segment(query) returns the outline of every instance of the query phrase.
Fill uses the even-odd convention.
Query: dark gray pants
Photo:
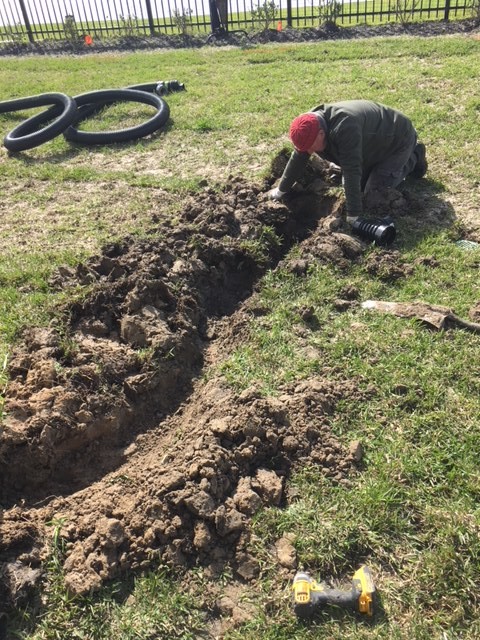
[[[366,178],[363,190],[366,193],[373,190],[381,190],[389,187],[394,188],[400,184],[406,176],[410,174],[416,165],[417,159],[415,152],[417,137],[416,131],[412,127],[412,131],[405,139],[402,145],[397,149],[390,156],[374,167]]]

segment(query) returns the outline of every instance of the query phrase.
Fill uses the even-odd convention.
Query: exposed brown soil
[[[247,336],[249,319],[259,313],[254,286],[265,271],[282,265],[302,277],[312,262],[322,260],[346,269],[354,261],[361,260],[367,244],[351,235],[342,217],[343,201],[330,194],[331,180],[321,163],[312,164],[300,191],[285,203],[270,202],[264,194],[286,163],[285,155],[278,155],[269,184],[253,185],[232,177],[220,191],[208,188],[190,199],[174,223],[162,222],[150,230],[149,240],[126,238],[74,270],[60,269],[51,287],[89,285],[89,294],[65,309],[66,326],[53,323],[48,329],[29,329],[10,360],[4,419],[0,436],[0,571],[3,577],[2,598],[21,603],[40,582],[53,530],[47,523],[61,524],[60,533],[65,542],[64,572],[67,587],[75,594],[97,589],[107,580],[160,563],[184,567],[202,565],[213,578],[228,564],[239,580],[255,580],[261,568],[249,549],[250,519],[262,506],[286,504],[285,482],[295,465],[314,464],[335,483],[347,483],[361,460],[360,443],[340,444],[330,431],[329,420],[339,400],[360,395],[355,381],[341,379],[341,371],[285,386],[276,397],[264,397],[254,388],[236,394],[217,373],[204,380],[200,375],[227,356]],[[399,277],[410,269],[395,251],[374,251],[366,265],[373,277]],[[383,194],[383,204],[402,216],[413,208],[397,190]],[[294,554],[279,541],[278,561],[290,571],[295,568]],[[356,291],[345,291],[338,310],[355,303]],[[286,255],[293,243],[300,248],[294,260]]]

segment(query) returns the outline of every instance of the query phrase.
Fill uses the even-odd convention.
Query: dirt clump
[[[1,596],[17,603],[38,581],[51,550],[52,534],[60,540],[66,588],[77,594],[99,589],[104,582],[128,571],[141,571],[159,563],[186,568],[201,564],[212,578],[229,565],[240,580],[255,580],[261,569],[250,547],[250,520],[263,506],[283,506],[287,500],[285,483],[294,465],[315,464],[334,483],[348,482],[349,474],[361,463],[360,444],[343,447],[330,432],[329,421],[339,400],[360,395],[354,382],[314,378],[283,387],[277,397],[263,397],[254,387],[240,393],[228,388],[218,374],[202,380],[201,372],[239,344],[246,332],[246,318],[263,310],[255,305],[254,287],[266,270],[280,266],[306,272],[309,263],[323,259],[344,268],[361,257],[367,245],[350,235],[343,221],[343,203],[330,189],[329,177],[322,167],[313,167],[311,185],[301,185],[294,196],[282,203],[269,201],[264,194],[281,172],[282,161],[263,186],[247,184],[242,178],[231,177],[221,190],[208,187],[188,200],[175,222],[160,222],[142,239],[128,237],[74,269],[61,268],[51,286],[82,288],[87,292],[46,328],[29,329],[11,357],[5,403],[6,416],[0,434],[0,569],[4,578]],[[295,559],[287,543],[277,551],[283,565],[294,569]],[[294,260],[287,255],[293,243],[300,247]],[[359,292],[345,290],[345,299],[355,301]]]
[[[390,250],[392,251],[378,251],[370,253],[365,260],[364,267],[368,274],[386,282],[392,282],[405,277],[412,275],[415,269],[414,265],[405,262],[398,251]]]

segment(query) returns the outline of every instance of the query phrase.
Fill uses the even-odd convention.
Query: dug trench
[[[282,204],[268,200],[265,193],[282,170],[287,157],[280,153],[264,185],[252,185],[232,176],[221,189],[208,188],[191,197],[174,221],[156,221],[144,239],[124,238],[74,270],[61,268],[52,280],[52,287],[80,288],[84,293],[46,328],[30,328],[11,357],[0,443],[1,510],[0,515],[0,555],[2,582],[0,597],[15,605],[24,602],[41,585],[54,531],[62,539],[64,584],[73,595],[99,589],[106,581],[161,564],[186,568],[201,565],[214,578],[228,565],[239,580],[255,580],[261,568],[249,546],[251,516],[264,506],[282,506],[288,501],[286,481],[295,465],[314,464],[334,483],[346,483],[360,461],[360,447],[340,444],[330,431],[329,421],[339,400],[361,394],[354,381],[314,377],[283,387],[275,397],[266,397],[254,388],[238,393],[228,386],[214,365],[239,345],[248,332],[249,320],[260,312],[254,291],[266,270],[285,266],[301,278],[313,261],[332,262],[341,269],[362,258],[367,245],[350,235],[343,222],[343,203],[325,166],[313,163],[298,194]],[[393,264],[398,273],[403,265],[387,250],[371,264],[372,273]],[[397,190],[388,204],[403,216],[410,206]],[[292,259],[288,252],[295,243],[300,249]],[[347,291],[345,305],[355,302]],[[293,571],[294,559],[283,563]]]

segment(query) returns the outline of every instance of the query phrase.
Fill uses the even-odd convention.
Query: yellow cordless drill
[[[318,583],[305,572],[299,572],[295,575],[292,588],[294,592],[294,611],[298,618],[307,618],[313,615],[315,611],[327,605],[332,605],[352,610],[369,616],[373,615],[375,588],[370,570],[366,566],[362,566],[354,573],[351,590],[345,591],[330,588],[324,583]]]

